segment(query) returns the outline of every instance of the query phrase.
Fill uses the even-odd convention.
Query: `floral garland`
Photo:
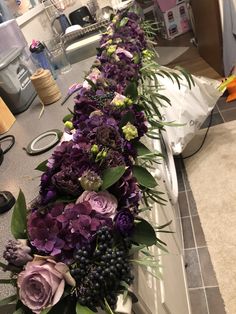
[[[154,245],[165,250],[164,245],[156,236],[157,227],[152,227],[147,221],[140,217],[141,212],[151,209],[150,202],[164,203],[161,193],[156,190],[157,183],[146,167],[152,168],[159,154],[149,149],[139,141],[145,134],[152,139],[159,137],[155,129],[164,127],[162,122],[154,119],[160,115],[154,101],[159,98],[155,87],[145,87],[145,78],[152,79],[154,59],[153,52],[147,48],[147,41],[144,30],[151,32],[150,26],[142,22],[138,14],[129,9],[116,15],[102,37],[97,57],[83,84],[74,86],[78,91],[75,101],[74,112],[64,119],[66,130],[71,136],[71,140],[62,142],[47,161],[39,165],[37,169],[43,171],[39,196],[28,211],[23,193],[19,194],[13,213],[11,229],[16,240],[8,242],[3,257],[8,261],[8,265],[0,264],[3,269],[13,272],[10,281],[2,279],[1,283],[11,283],[17,287],[17,294],[4,300],[0,304],[17,301],[17,313],[30,313],[43,314],[50,313],[91,314],[101,308],[112,314],[115,309],[118,295],[123,294],[124,300],[129,293],[129,288],[133,281],[132,263],[149,266],[157,264],[146,247]],[[132,258],[135,251],[139,251],[144,254],[140,260]]]

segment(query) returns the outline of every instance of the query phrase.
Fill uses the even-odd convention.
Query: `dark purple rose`
[[[115,228],[119,231],[121,235],[126,236],[130,236],[132,233],[134,226],[134,217],[132,213],[128,210],[123,210],[119,212],[118,213],[115,218]]]

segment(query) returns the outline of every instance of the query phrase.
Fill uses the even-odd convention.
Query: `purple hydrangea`
[[[72,261],[74,251],[78,246],[90,242],[98,229],[105,225],[112,226],[112,220],[99,214],[94,210],[92,208],[89,202],[85,201],[78,204],[71,203],[67,205],[61,203],[57,203],[45,214],[41,214],[38,210],[31,213],[28,220],[28,227],[29,237],[32,245],[40,252],[54,256],[59,260],[64,261],[66,256],[67,262]]]

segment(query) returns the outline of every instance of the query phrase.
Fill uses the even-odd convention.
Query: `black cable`
[[[12,141],[10,145],[4,150],[3,149],[3,154],[5,154],[12,148],[15,143],[15,137],[12,135],[6,135],[2,137],[1,136],[0,141],[1,141],[5,139],[11,139]]]
[[[205,134],[202,142],[199,148],[193,153],[187,156],[183,157],[174,157],[177,159],[183,159],[183,160],[191,157],[200,151],[204,144],[210,128],[212,124],[213,113],[214,109],[212,109],[210,116],[210,118],[206,133]]]

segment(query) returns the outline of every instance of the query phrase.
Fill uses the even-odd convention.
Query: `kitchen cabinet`
[[[219,5],[218,0],[191,0],[190,2],[194,19],[195,29],[195,34],[199,52],[200,56],[213,68],[220,74],[223,75],[223,49],[222,38],[221,23]]]

